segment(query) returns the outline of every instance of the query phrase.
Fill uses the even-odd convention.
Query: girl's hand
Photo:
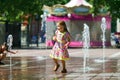
[[[64,48],[68,48],[69,44],[69,42],[67,42],[64,46]]]
[[[64,48],[68,48],[68,44],[67,46],[65,43]]]
[[[18,53],[18,50],[15,52]]]
[[[15,54],[19,52],[17,51],[14,52]]]
[[[53,36],[53,40],[56,41],[57,41],[56,36]]]

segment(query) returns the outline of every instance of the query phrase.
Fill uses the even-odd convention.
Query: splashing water
[[[8,48],[11,49],[11,48],[13,44],[12,45],[13,40],[13,36],[10,34],[9,36],[8,34],[7,42]]]
[[[87,62],[89,61],[89,57],[88,50],[90,46],[90,41],[89,28],[87,24],[84,24],[84,28],[82,37],[83,43],[83,51],[84,55],[83,68],[84,71],[83,71],[85,75],[86,71],[89,71],[89,67],[86,66],[88,65]],[[84,78],[84,80],[85,80],[85,79]]]
[[[101,24],[102,36],[102,40],[103,52],[103,61],[102,59],[103,65],[103,74],[105,71],[105,63],[103,62],[107,61],[105,59],[105,49],[104,51],[105,47],[105,43],[106,39],[105,35],[106,29],[107,28],[106,25],[106,20],[104,16],[101,20]],[[105,77],[103,75],[103,80],[105,80]]]
[[[83,43],[83,48],[89,48],[90,46],[90,37],[89,32],[89,28],[87,24],[84,24],[84,28],[82,37]]]
[[[101,23],[102,36],[102,42],[103,48],[105,48],[105,44],[106,38],[105,38],[106,26],[106,21],[105,17],[103,17]]]
[[[13,43],[12,45],[13,40],[13,36],[11,34],[9,35],[8,36],[7,41],[8,49],[11,50],[12,48]],[[10,53],[10,73],[9,80],[12,80],[12,58]]]

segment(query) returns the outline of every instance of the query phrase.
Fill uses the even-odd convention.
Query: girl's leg
[[[55,66],[53,70],[56,71],[57,71],[60,65],[58,64],[58,60],[53,58],[53,60],[55,64]]]
[[[61,72],[63,73],[67,73],[66,66],[66,62],[63,60],[61,60],[63,69],[62,70]]]
[[[0,54],[0,64],[4,64],[5,63],[1,62],[6,56],[6,53],[2,54]]]
[[[6,53],[2,54],[0,54],[0,61],[1,61],[6,57]]]

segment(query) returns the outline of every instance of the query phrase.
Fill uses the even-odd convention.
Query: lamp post
[[[37,45],[38,48],[39,44],[38,46],[39,43],[39,32],[40,32],[39,28],[40,30],[39,26],[39,22],[40,18],[39,14],[37,14],[35,15],[35,19],[37,22],[37,43],[36,41]]]

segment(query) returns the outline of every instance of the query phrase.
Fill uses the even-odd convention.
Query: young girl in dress
[[[67,29],[66,25],[64,21],[61,21],[57,23],[57,29],[55,33],[55,36],[53,36],[53,41],[54,39],[55,43],[52,49],[52,53],[50,55],[51,59],[52,57],[55,64],[55,66],[53,70],[56,71],[57,71],[60,66],[60,64],[58,62],[59,59],[62,63],[62,69],[61,73],[67,73],[66,64],[65,60],[68,60],[69,58],[68,50],[67,49],[70,42],[70,35]]]

